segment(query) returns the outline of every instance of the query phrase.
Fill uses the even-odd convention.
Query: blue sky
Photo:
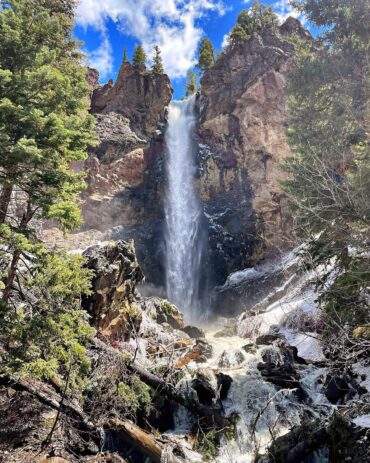
[[[150,58],[154,45],[158,44],[162,51],[165,70],[169,75],[175,91],[174,98],[183,97],[186,72],[196,64],[196,51],[201,37],[210,37],[217,51],[220,51],[228,33],[235,23],[238,13],[244,8],[250,7],[253,0],[86,0],[79,0],[75,35],[85,43],[84,48],[90,65],[98,69],[101,76],[100,80],[102,84],[109,79],[115,80],[122,58],[124,46],[130,59],[135,45],[142,43]],[[290,7],[287,0],[266,0],[265,4],[272,5],[282,21],[289,15],[298,16],[296,12]]]

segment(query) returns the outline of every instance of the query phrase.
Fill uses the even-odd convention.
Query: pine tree
[[[162,60],[161,53],[159,46],[155,46],[154,49],[154,51],[153,62],[151,70],[153,74],[163,74],[164,72],[163,64]]]
[[[188,97],[196,93],[197,91],[197,80],[195,72],[191,70],[189,70],[187,74],[187,80],[186,87],[185,85],[186,91],[185,96]]]
[[[0,302],[0,344],[7,349],[2,356],[1,373],[14,373],[58,380],[66,374],[67,368],[72,367],[71,384],[86,371],[89,362],[83,345],[94,334],[80,305],[81,293],[88,292],[90,272],[83,270],[82,258],[47,250],[38,239],[34,222],[52,218],[65,232],[81,224],[80,211],[75,202],[84,184],[82,175],[73,172],[70,167],[72,161],[83,161],[87,156],[87,148],[93,141],[93,118],[88,115],[88,86],[86,82],[86,70],[82,67],[79,45],[73,38],[74,15],[75,2],[71,0],[2,0],[0,12],[0,148],[0,244],[2,251],[0,262],[2,298]],[[18,193],[17,208],[10,207],[13,190]],[[28,301],[14,309],[18,297]]]
[[[236,24],[230,33],[230,44],[233,46],[248,40],[257,34],[262,30],[266,28],[272,28],[278,26],[278,18],[271,7],[267,7],[265,4],[260,4],[258,0],[255,0],[250,9],[248,10],[243,10],[239,13]]]
[[[322,264],[329,271],[317,281],[321,291],[320,301],[329,317],[328,323],[337,335],[338,327],[351,327],[370,322],[367,297],[370,284],[370,274],[367,255],[369,251],[368,240],[370,229],[370,157],[366,125],[368,73],[369,13],[368,2],[364,0],[354,2],[347,0],[334,5],[323,0],[311,1],[295,1],[295,6],[324,31],[315,48],[306,43],[298,43],[297,48],[299,60],[297,68],[292,72],[288,84],[290,125],[288,138],[295,155],[284,163],[290,178],[284,182],[285,191],[290,195],[299,235],[309,242],[302,260],[308,268]]]
[[[87,147],[92,139],[93,120],[88,114],[86,71],[80,64],[81,55],[72,34],[73,22],[70,12],[74,7],[74,2],[66,0],[62,3],[51,0],[41,2],[34,0],[1,1],[0,22],[0,113],[0,183],[2,187],[0,198],[0,237],[2,244],[7,244],[11,262],[3,293],[3,300],[7,301],[15,276],[18,262],[24,250],[34,242],[34,235],[29,225],[33,218],[55,219],[63,230],[71,229],[81,224],[80,211],[74,202],[84,185],[82,175],[74,173],[70,168],[70,162],[84,160],[87,155]],[[15,189],[24,195],[23,212],[19,215],[10,217],[9,205],[12,193]],[[10,228],[14,239],[7,243],[5,237]]]
[[[127,50],[126,46],[124,49],[123,58],[122,62],[128,62]]]
[[[208,69],[214,64],[215,60],[215,53],[214,48],[209,38],[205,38],[201,40],[198,50],[198,61],[197,68],[202,72],[203,72]]]
[[[147,57],[141,44],[135,47],[135,48],[132,62],[134,66],[146,65]]]

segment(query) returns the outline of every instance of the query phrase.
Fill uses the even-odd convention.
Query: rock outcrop
[[[166,74],[159,74],[148,73],[145,65],[135,66],[127,62],[123,62],[120,69],[117,79],[115,83],[110,82],[94,91],[92,99],[92,113],[102,113],[106,114],[112,112],[118,113],[129,119],[134,130],[147,136],[151,137],[158,128],[158,124],[165,121],[165,109],[172,97],[172,90],[169,78]]]
[[[87,260],[86,267],[93,271],[94,276],[92,282],[91,295],[86,297],[83,303],[84,308],[92,315],[93,323],[102,334],[111,338],[128,340],[133,329],[138,329],[141,321],[141,315],[133,304],[136,298],[136,286],[143,280],[144,276],[137,262],[133,242],[118,241],[106,244],[93,246],[87,249],[83,255]]]
[[[84,166],[78,166],[88,172],[87,189],[80,198],[85,225],[83,231],[90,231],[92,243],[94,235],[90,230],[96,230],[97,239],[127,239],[134,238],[140,263],[151,281],[159,284],[162,280],[162,245],[161,241],[163,210],[162,203],[164,186],[163,171],[163,136],[166,119],[166,109],[172,97],[172,90],[168,76],[150,73],[144,66],[134,66],[127,62],[123,62],[115,84],[111,81],[102,86],[97,85],[96,71],[89,70],[88,81],[92,89],[91,111],[96,119],[96,127],[99,143],[91,152]],[[85,244],[85,233],[75,236],[77,243]]]
[[[239,268],[247,267],[260,259],[286,247],[291,237],[291,219],[285,208],[285,200],[278,183],[284,176],[279,167],[280,160],[291,153],[285,135],[287,124],[286,102],[287,98],[285,88],[288,74],[294,63],[294,47],[286,36],[293,32],[309,37],[308,33],[295,18],[290,18],[277,30],[265,30],[258,36],[237,46],[230,47],[219,57],[214,66],[207,71],[201,81],[201,93],[199,101],[200,120],[198,126],[198,133],[200,140],[199,158],[200,168],[200,192],[210,224],[210,240],[217,268],[225,275]]]

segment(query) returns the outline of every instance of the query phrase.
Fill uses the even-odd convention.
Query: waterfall
[[[196,169],[194,154],[193,134],[195,122],[195,95],[183,101],[172,101],[169,107],[168,124],[166,135],[167,157],[166,165],[168,182],[165,205],[166,225],[166,289],[169,300],[180,307],[188,320],[197,320],[199,316],[200,284],[203,243],[201,228],[202,208],[194,184]]]

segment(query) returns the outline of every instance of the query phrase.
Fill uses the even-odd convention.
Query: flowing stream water
[[[221,372],[229,376],[232,381],[227,397],[223,402],[225,415],[237,414],[239,418],[234,438],[230,441],[224,440],[215,461],[219,463],[253,463],[257,452],[263,453],[274,438],[288,431],[291,427],[300,423],[303,415],[308,411],[314,416],[326,415],[330,406],[321,392],[322,378],[325,374],[325,369],[309,365],[296,365],[305,399],[304,405],[293,389],[280,389],[263,378],[258,367],[264,356],[273,359],[277,367],[283,366],[281,350],[276,346],[257,346],[246,336],[217,337],[208,332],[205,337],[213,349],[213,355],[205,364],[188,364],[195,372],[199,367],[209,371],[217,390],[216,374]],[[202,207],[195,185],[196,166],[194,146],[195,96],[182,101],[174,101],[170,104],[166,137],[167,154],[166,165],[168,181],[165,206],[166,224],[166,289],[168,299],[182,309],[188,322],[198,323],[200,319],[201,301],[200,287],[205,242],[202,232]],[[287,296],[287,301],[281,300],[267,308],[265,313],[260,315],[262,333],[268,333],[273,327],[280,326],[283,331],[281,320],[291,311],[304,306],[305,296]],[[176,427],[174,434],[186,436],[191,430],[193,417],[184,407],[179,407],[175,417]],[[190,388],[192,377],[189,373],[177,386]],[[245,272],[237,272],[230,281],[246,277]],[[311,461],[326,462],[325,458],[318,457]],[[203,461],[189,457],[189,462]],[[308,350],[313,349],[312,341]]]
[[[194,184],[196,169],[194,153],[193,134],[195,122],[195,95],[185,100],[171,102],[169,107],[168,124],[166,135],[167,157],[167,174],[168,182],[165,207],[166,223],[166,289],[168,299],[183,310],[188,321],[196,321],[199,317],[200,283],[202,258],[204,247],[201,230],[202,208]]]

